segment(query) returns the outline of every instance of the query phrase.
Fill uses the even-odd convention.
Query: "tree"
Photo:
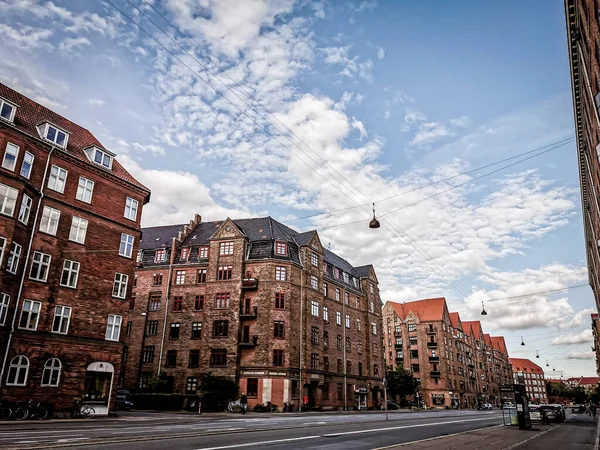
[[[229,401],[236,398],[239,388],[238,384],[231,379],[226,377],[214,376],[210,372],[205,374],[201,377],[199,386],[198,393],[202,400],[202,409],[208,412],[213,411],[223,411]]]
[[[386,373],[387,387],[388,392],[394,399],[398,396],[401,397],[403,402],[404,402],[407,395],[412,395],[416,393],[418,388],[418,382],[413,378],[411,373],[405,370],[400,366],[398,366],[395,371],[389,371]]]

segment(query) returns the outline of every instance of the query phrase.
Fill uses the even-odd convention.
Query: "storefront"
[[[434,407],[438,407],[445,406],[445,395],[443,394],[432,394],[432,406]]]
[[[366,410],[368,406],[367,403],[368,387],[366,386],[354,385],[355,400],[355,404],[359,410]]]
[[[84,402],[90,405],[94,408],[96,416],[104,416],[108,415],[109,409],[109,403],[112,391],[112,387],[114,374],[114,366],[107,362],[95,362],[90,364],[87,368],[84,389]]]

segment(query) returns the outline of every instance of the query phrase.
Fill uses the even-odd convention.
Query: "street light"
[[[369,224],[369,228],[376,229],[376,228],[380,228],[380,224],[378,220],[376,219],[375,214],[375,205],[373,202],[373,218],[370,222]]]
[[[482,303],[482,309],[481,314],[482,316],[486,316],[488,314],[485,309],[483,300]]]
[[[525,344],[523,340],[523,338],[521,335],[521,346],[525,346]]]

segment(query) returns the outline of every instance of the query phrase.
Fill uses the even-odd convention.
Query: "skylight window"
[[[105,150],[101,149],[97,147],[90,147],[85,150],[86,154],[91,161],[95,163],[108,169],[111,169],[113,160],[114,154],[111,153]]]
[[[38,131],[43,138],[53,143],[62,148],[66,148],[69,135],[69,133],[51,124],[46,122],[38,126]]]
[[[13,122],[17,106],[1,98],[0,99],[0,117],[10,122]]]

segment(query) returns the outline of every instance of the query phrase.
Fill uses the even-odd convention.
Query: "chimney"
[[[200,223],[201,223],[202,218],[201,217],[199,214],[195,214],[194,223],[196,225]]]
[[[179,230],[177,239],[180,243],[183,239],[183,237],[184,235],[182,231],[180,231]]]

